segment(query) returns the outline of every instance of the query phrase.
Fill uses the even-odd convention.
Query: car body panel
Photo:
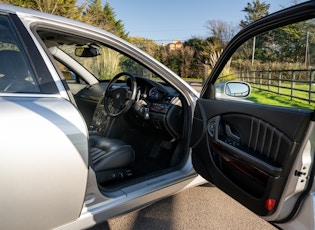
[[[1,170],[0,178],[2,185],[0,202],[1,206],[1,218],[7,220],[0,223],[3,229],[22,229],[26,227],[33,229],[45,229],[55,227],[76,219],[80,214],[84,200],[88,169],[87,142],[87,130],[81,116],[73,105],[68,101],[58,97],[45,98],[33,97],[24,98],[16,97],[6,97],[0,99],[1,112],[0,116],[1,130],[1,142],[4,143],[0,146]]]
[[[205,180],[199,176],[196,177],[195,171],[190,167],[193,165],[189,161],[180,171],[174,172],[169,175],[159,177],[122,189],[120,193],[106,193],[111,199],[94,202],[85,204],[85,205],[79,218],[75,221],[67,225],[60,226],[57,230],[66,230],[82,228],[86,228],[95,224],[111,218],[144,208],[154,203],[171,195],[173,195],[183,190],[200,185],[205,183]],[[97,199],[97,191],[95,191],[89,194],[94,198],[90,200]]]

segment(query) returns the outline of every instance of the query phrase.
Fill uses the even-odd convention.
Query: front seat
[[[91,166],[94,170],[96,174],[97,180],[100,184],[101,183],[120,180],[124,178],[132,176],[132,172],[129,167],[134,160],[135,154],[133,148],[129,145],[122,141],[117,139],[107,138],[99,134],[90,133],[89,144],[89,150],[90,156]]]

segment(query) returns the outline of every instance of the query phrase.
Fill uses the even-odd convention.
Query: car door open
[[[308,66],[303,65],[304,61],[303,56],[298,59],[297,52],[302,53],[301,48],[303,42],[305,51],[306,38],[302,36],[295,41],[288,31],[291,28],[304,28],[306,36],[314,23],[315,1],[310,1],[279,12],[257,21],[245,28],[233,38],[222,54],[205,85],[197,102],[194,118],[191,145],[193,152],[192,156],[194,167],[199,174],[254,212],[269,221],[276,223],[283,223],[289,221],[293,216],[298,215],[298,211],[310,191],[313,179],[314,135],[314,102],[311,96],[313,92],[313,80],[312,63]],[[227,81],[242,81],[251,86],[252,92],[249,97],[238,96],[226,90]],[[287,68],[290,62],[296,63],[295,67]],[[255,61],[253,64],[253,55],[252,50],[256,52]],[[276,63],[282,68],[276,70]],[[295,57],[295,61],[289,59]],[[267,101],[260,98],[267,98]],[[303,89],[304,85],[308,87]]]

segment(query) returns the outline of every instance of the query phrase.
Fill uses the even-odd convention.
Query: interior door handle
[[[208,121],[208,123],[207,127],[208,133],[212,138],[217,139],[218,137],[218,131],[220,123],[221,117],[219,116],[215,116],[217,117],[214,117]]]
[[[239,142],[240,141],[240,137],[233,133],[231,130],[230,126],[227,124],[225,124],[225,131],[227,136],[234,140]]]

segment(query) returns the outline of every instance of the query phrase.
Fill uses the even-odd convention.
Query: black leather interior
[[[89,140],[89,148],[91,164],[96,173],[99,183],[101,183],[112,180],[117,179],[117,173],[122,178],[123,174],[125,174],[127,167],[134,161],[135,155],[133,148],[129,145],[122,141],[117,139],[107,138],[101,135],[95,134],[91,134]],[[106,177],[99,175],[103,175],[106,174]],[[130,175],[129,171],[127,175]]]
[[[231,196],[248,208],[260,216],[265,216],[272,215],[275,209],[270,210],[266,208],[266,200],[270,198],[274,199],[277,206],[288,179],[292,172],[292,167],[299,153],[300,147],[304,139],[311,120],[314,115],[312,110],[307,110],[283,107],[277,107],[253,103],[247,103],[229,100],[217,100],[199,99],[197,103],[197,107],[195,111],[191,146],[193,147],[192,161],[197,172],[210,181],[223,191]]]

